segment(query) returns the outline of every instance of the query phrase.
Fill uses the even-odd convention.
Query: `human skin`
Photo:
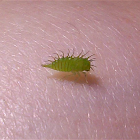
[[[89,139],[93,138],[100,139],[136,139],[140,138],[140,50],[140,2],[29,2],[0,2],[0,139],[25,139],[30,138],[35,139],[39,138],[58,139]],[[54,71],[47,68],[40,67],[43,62],[47,60],[49,55],[54,55],[61,50],[67,55],[68,49],[72,51],[74,47],[75,56],[80,53],[83,48],[84,52],[90,51],[89,55],[94,53],[97,60],[93,63],[97,67],[86,76],[89,83],[83,82],[78,82],[74,80],[62,80],[54,77],[48,78]]]

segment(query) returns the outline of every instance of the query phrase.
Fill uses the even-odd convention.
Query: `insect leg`
[[[80,76],[79,72],[72,72],[75,76],[74,82],[75,80],[75,82],[78,81],[78,80]],[[78,77],[76,76],[78,73]]]
[[[84,74],[86,81],[86,83],[88,83],[87,79],[86,72],[81,72]]]
[[[77,72],[78,76],[80,76],[80,74],[81,73]]]
[[[71,74],[67,75],[66,75],[61,79],[64,79],[74,74],[74,75],[76,74],[72,72]]]

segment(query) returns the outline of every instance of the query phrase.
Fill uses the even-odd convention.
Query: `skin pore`
[[[80,2],[0,2],[0,139],[26,139],[30,138],[35,139],[89,139],[139,139],[140,137],[140,73],[140,21],[140,2]],[[82,83],[69,80],[61,80],[47,77],[53,73],[53,70],[41,67],[41,64],[49,58],[47,57],[60,50],[67,54],[69,49],[75,51],[75,55],[78,55],[82,49],[86,52],[90,50],[90,54],[95,54],[96,60],[93,64],[97,67],[86,77],[90,80],[89,84],[82,82]]]

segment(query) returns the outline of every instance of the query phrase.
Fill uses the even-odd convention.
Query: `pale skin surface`
[[[31,2],[30,4],[26,2],[1,2],[0,5],[0,139],[5,138],[14,139],[41,138],[52,138],[72,139],[111,138],[115,139],[130,138],[140,138],[140,63],[140,2],[122,2],[118,3],[112,2],[70,2],[58,3],[44,2]],[[49,55],[57,52],[57,50],[63,50],[67,55],[68,49],[72,50],[74,48],[77,55],[83,48],[86,53],[89,49],[91,54],[96,53],[95,72],[91,71],[92,76],[89,76],[92,82],[86,83],[78,83],[71,81],[62,81],[46,77],[54,72],[49,69],[41,67],[41,63],[47,60]]]

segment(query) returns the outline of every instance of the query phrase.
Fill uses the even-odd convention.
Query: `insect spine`
[[[92,66],[96,67],[93,65],[91,65],[91,62],[95,60],[95,58],[93,58],[89,60],[89,58],[93,56],[94,54],[89,56],[89,57],[84,58],[84,56],[88,54],[89,52],[89,51],[86,53],[82,55],[83,51],[83,49],[80,54],[76,57],[74,57],[74,51],[73,53],[70,57],[69,52],[68,54],[65,58],[64,55],[64,54],[61,50],[62,54],[62,56],[61,56],[56,53],[53,53],[57,55],[57,58],[52,56],[51,56],[54,60],[55,61],[49,60],[47,60],[51,63],[49,64],[42,64],[43,67],[47,67],[52,69],[65,72],[69,72],[76,73],[81,72],[90,71],[91,68],[93,70]]]

